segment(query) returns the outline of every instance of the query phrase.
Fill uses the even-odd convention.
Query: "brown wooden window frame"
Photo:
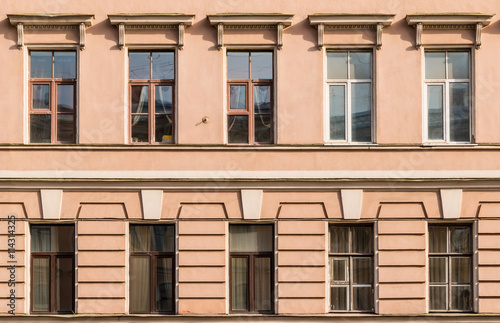
[[[34,311],[33,306],[34,292],[33,294],[34,284],[31,284],[30,293],[31,304],[30,309],[31,313],[38,314],[75,314],[74,311],[56,311],[56,291],[57,287],[56,270],[56,260],[62,258],[71,258],[73,271],[72,280],[72,307],[75,311],[75,252],[40,252],[31,251],[30,272],[30,278],[32,283],[34,281],[33,264],[33,260],[37,258],[49,258],[49,305],[50,311]],[[35,226],[73,226],[74,229],[74,225],[61,225],[41,224],[31,226],[31,228]]]
[[[275,306],[274,301],[274,292],[273,283],[275,278],[274,275],[274,246],[272,246],[273,251],[267,252],[234,252],[230,251],[229,268],[229,278],[230,284],[229,295],[230,313],[236,314],[240,313],[255,314],[273,314]],[[255,277],[255,258],[268,258],[270,261],[270,266],[271,270],[270,275],[270,281],[271,283],[269,287],[270,291],[271,305],[271,309],[268,311],[259,311],[255,309],[255,288],[256,284]],[[247,298],[248,302],[246,310],[234,310],[232,302],[233,297],[232,292],[233,273],[232,262],[234,258],[247,259],[248,276],[246,282],[248,287],[247,292]],[[274,226],[272,226],[272,232],[274,232]],[[260,224],[263,225],[270,225],[268,224]],[[274,241],[274,236],[272,240]]]
[[[150,279],[150,308],[149,312],[133,312],[133,314],[175,314],[175,271],[176,265],[175,258],[175,251],[171,252],[159,251],[139,251],[141,252],[131,250],[129,256],[130,258],[135,257],[149,257]],[[156,305],[156,290],[157,274],[156,270],[157,266],[157,261],[161,258],[170,258],[172,263],[172,279],[171,283],[172,289],[171,297],[172,305],[172,311],[161,311],[157,310]],[[130,224],[136,226],[155,226],[155,224]],[[174,227],[174,231],[175,233],[175,228],[173,224],[161,224],[161,226],[169,226]]]
[[[272,144],[274,143],[274,117],[275,113],[274,92],[274,74],[275,68],[274,59],[275,53],[270,50],[228,50],[228,54],[230,52],[249,53],[248,69],[250,78],[246,79],[231,79],[227,78],[227,83],[226,87],[227,93],[227,113],[228,123],[227,127],[228,139],[228,144],[235,145],[249,145]],[[251,62],[251,53],[255,52],[259,53],[264,52],[272,53],[272,79],[252,79],[251,76],[252,67]],[[248,120],[248,143],[229,143],[229,116],[247,116]],[[270,86],[270,113],[255,113],[254,102],[254,90],[256,86]],[[257,142],[255,139],[255,117],[260,115],[264,116],[269,115],[270,119],[270,142]],[[230,88],[235,85],[244,85],[246,88],[246,109],[244,110],[230,108]]]
[[[430,245],[431,243],[429,235],[429,250],[428,254],[429,260],[429,282],[428,286],[429,290],[429,312],[435,313],[436,312],[448,312],[469,313],[474,311],[474,289],[473,270],[474,266],[473,261],[473,235],[472,226],[470,223],[450,224],[439,224],[434,223],[429,224],[429,228],[433,228],[437,227],[446,228],[447,236],[447,252],[431,252]],[[470,243],[468,252],[463,253],[450,251],[450,228],[461,228],[459,227],[467,228],[469,231]],[[469,269],[470,273],[469,274],[470,284],[462,283],[454,283],[451,281],[453,273],[452,272],[452,258],[468,258],[470,265]],[[470,310],[466,310],[452,309],[453,296],[452,289],[453,286],[463,286],[467,284],[470,288],[469,301]],[[445,270],[446,282],[444,283],[437,283],[431,282],[431,270],[430,259],[433,258],[446,258],[445,264],[446,266]],[[430,291],[432,287],[437,287],[446,285],[446,309],[431,309],[431,299],[432,295]]]
[[[347,302],[348,308],[345,310],[332,310],[332,299],[330,299],[330,312],[360,312],[369,313],[374,312],[375,297],[374,288],[374,274],[375,270],[374,265],[374,230],[372,224],[331,224],[329,227],[329,248],[328,261],[330,269],[329,280],[329,290],[330,296],[332,287],[337,286],[348,286]],[[371,253],[358,253],[352,252],[353,246],[353,242],[352,238],[353,234],[353,228],[360,228],[363,227],[371,229]],[[364,283],[360,284],[355,284],[353,281],[354,273],[353,258],[369,258],[371,265],[371,284]],[[348,242],[349,252],[345,253],[332,252],[331,248],[332,234],[332,228],[337,227],[349,228],[349,240]],[[355,285],[358,286],[367,287],[367,285],[371,285],[371,309],[367,310],[359,310],[353,309],[354,301],[354,292],[353,292]],[[335,281],[332,280],[332,268],[331,259],[348,258],[348,263],[347,282]]]
[[[176,72],[174,67],[174,79],[153,79],[153,53],[158,52],[163,52],[173,53],[174,57],[174,64],[176,64],[176,53],[172,50],[130,50],[129,53],[150,53],[150,79],[131,79],[129,74],[129,142],[132,144],[171,144],[175,143],[176,124],[175,120],[176,116],[175,109],[176,104],[175,99],[175,76]],[[171,86],[172,90],[172,113],[156,113],[155,108],[155,88],[158,86]],[[148,113],[132,113],[132,98],[133,94],[132,87],[135,86],[148,86]],[[171,141],[165,142],[157,142],[155,138],[156,124],[155,125],[156,116],[171,116],[172,122],[172,137]],[[132,120],[134,116],[148,116],[148,141],[133,141],[132,132]]]
[[[30,67],[29,76],[29,108],[28,127],[30,135],[29,139],[30,143],[37,144],[55,144],[53,143],[67,144],[76,143],[76,127],[77,105],[77,94],[78,62],[76,52],[75,50],[30,50],[28,66]],[[71,79],[55,78],[54,75],[54,52],[71,52],[75,53],[75,78]],[[51,138],[50,143],[45,143],[31,142],[31,115],[51,115]],[[31,52],[52,52],[52,78],[31,78]],[[73,112],[71,113],[57,112],[57,89],[59,85],[72,85],[74,89],[73,96]],[[57,115],[73,115],[73,139],[70,141],[57,141]],[[33,85],[49,85],[49,109],[47,110],[33,108]]]

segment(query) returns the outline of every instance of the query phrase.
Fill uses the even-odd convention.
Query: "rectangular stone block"
[[[224,235],[226,230],[226,225],[224,221],[180,221],[178,226],[179,234],[182,235],[186,234],[193,235]]]
[[[426,267],[380,267],[378,273],[379,271],[379,283],[387,283],[410,282],[420,282],[424,283],[426,280],[426,274],[427,270]]]
[[[78,235],[84,234],[99,235],[124,235],[126,230],[126,222],[117,220],[118,221],[79,221],[77,227]]]
[[[281,221],[277,223],[278,229],[278,234],[323,234],[323,235],[327,233],[327,226],[324,221]]]
[[[225,241],[226,243],[225,236],[220,235],[214,236],[204,235],[206,236],[179,236],[179,250],[225,250]]]
[[[478,256],[478,261],[479,265],[500,265],[500,251],[479,251]]]
[[[14,314],[24,314],[26,313],[25,309],[26,305],[26,300],[21,298],[16,298],[15,301],[15,309]],[[12,315],[7,312],[12,309],[12,308],[7,305],[10,304],[10,299],[6,298],[0,298],[0,314],[3,314]]]
[[[378,234],[414,234],[418,235],[421,234],[425,234],[427,225],[427,222],[422,220],[418,221],[398,221],[380,220],[378,223]]]
[[[85,235],[78,237],[78,250],[81,251],[88,250],[86,251],[99,250],[125,250],[126,245],[126,241],[125,236],[114,235],[108,236],[99,236]]]
[[[125,299],[78,299],[78,313],[83,314],[125,314]]]
[[[8,263],[8,261],[17,261],[17,263],[15,263],[16,267],[25,265],[25,251],[20,251],[16,250],[12,255],[14,256],[10,257],[9,253],[6,251],[0,251],[0,267],[5,267],[10,265],[13,263]]]
[[[19,219],[16,219],[14,225],[14,231],[15,235],[24,235],[26,232],[26,222]],[[9,234],[9,226],[11,226],[14,224],[10,223],[7,219],[0,221],[0,234]]]
[[[305,266],[309,265],[318,266],[326,266],[326,256],[325,251],[280,251],[278,254],[278,266]]]
[[[384,251],[379,253],[379,265],[382,266],[426,266],[426,256],[425,252],[421,251]]]
[[[280,283],[278,286],[278,294],[279,298],[325,298],[326,288],[325,283]]]
[[[500,281],[500,266],[479,266],[478,271],[478,279],[480,282],[483,281]]]
[[[80,282],[78,285],[78,297],[108,298],[125,298],[125,283],[119,282],[121,283],[86,283]]]
[[[224,267],[179,267],[179,282],[221,282],[221,283],[225,282],[225,271]]]
[[[225,299],[179,299],[179,314],[205,314],[203,315],[212,314],[222,314],[226,313],[226,303]]]
[[[426,314],[426,299],[403,299],[401,300],[379,300],[379,314]]]
[[[500,249],[500,235],[479,235],[478,240],[478,249]]]
[[[314,299],[301,298],[299,299],[280,299],[278,308],[279,314],[322,314],[326,313],[326,301],[324,298]]]
[[[278,250],[325,250],[326,240],[324,235],[278,235]]]
[[[179,283],[179,298],[224,298],[226,295],[226,290],[225,283]]]
[[[413,298],[411,299],[420,298],[425,298],[426,294],[426,287],[425,283],[398,283],[400,284],[392,283],[385,283],[379,285],[379,299],[400,299]]]
[[[81,282],[125,282],[125,267],[78,267],[78,281]]]
[[[14,269],[14,273],[16,281],[22,282],[25,281],[25,267],[23,266],[18,266],[17,263]],[[6,267],[0,267],[0,282],[8,282],[11,274],[9,266],[4,266]]]
[[[479,297],[495,297],[500,298],[500,282],[481,282],[479,285]],[[500,312],[500,307],[499,310]]]
[[[15,297],[18,298],[25,298],[25,283],[19,282],[16,278],[15,286],[13,286],[9,287],[7,282],[4,283],[0,283],[0,295],[3,297],[8,298],[10,294],[10,290],[13,289],[15,290]]]
[[[0,251],[6,251],[10,248],[9,244],[13,244],[16,251],[24,251],[25,249],[25,242],[26,238],[25,235],[15,235],[14,237],[10,237],[7,235],[0,235]]]
[[[483,314],[484,313],[490,313],[499,314],[500,312],[500,308],[499,306],[500,302],[500,298],[479,298],[479,313]]]
[[[495,234],[500,234],[500,220],[479,220],[478,223],[478,233],[481,234],[491,233]]]
[[[278,267],[278,283],[291,282],[325,282],[327,273],[325,267]]]
[[[102,252],[88,251],[80,251],[78,254],[78,265],[89,266],[125,266],[125,251],[106,251]]]
[[[378,239],[379,246],[379,250],[426,250],[426,240],[424,235],[379,235],[379,241]]]
[[[179,266],[201,266],[205,265],[216,266],[224,266],[226,259],[226,255],[224,251],[180,251],[179,254]]]

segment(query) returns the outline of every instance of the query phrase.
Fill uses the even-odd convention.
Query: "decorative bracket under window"
[[[450,13],[448,14],[417,14],[407,15],[406,18],[408,25],[416,28],[416,48],[418,49],[423,45],[422,40],[422,34],[424,29],[475,29],[475,44],[476,49],[479,49],[481,45],[481,34],[482,28],[490,24],[493,15],[482,14],[454,13]]]
[[[230,13],[226,14],[208,15],[207,17],[211,25],[217,28],[218,34],[218,50],[222,49],[224,45],[223,37],[224,29],[277,29],[277,49],[281,50],[283,46],[283,29],[291,25],[293,16],[289,14],[237,14]]]
[[[27,29],[39,30],[54,29],[79,30],[79,40],[80,50],[84,50],[86,43],[86,28],[92,25],[94,17],[94,15],[55,14],[35,14],[31,15],[7,14],[8,18],[11,25],[16,26],[18,35],[17,44],[18,49],[22,49],[24,46],[24,30]]]
[[[178,46],[179,50],[182,50],[184,46],[184,39],[185,27],[192,26],[195,16],[196,15],[174,14],[118,14],[116,15],[108,15],[111,24],[116,25],[119,29],[119,40],[118,45],[120,50],[125,47],[125,31],[128,29],[173,29],[177,28],[179,33],[178,38]]]
[[[392,24],[392,22],[395,15],[391,14],[364,14],[360,15],[356,14],[314,14],[309,16],[309,21],[311,26],[317,27],[318,31],[318,48],[321,49],[324,45],[324,35],[325,29],[376,29],[376,45],[377,49],[380,49],[382,45],[382,29]]]

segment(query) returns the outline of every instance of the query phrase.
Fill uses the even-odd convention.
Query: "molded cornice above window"
[[[125,45],[125,29],[173,29],[178,28],[179,33],[178,40],[178,47],[181,51],[184,46],[184,35],[185,27],[192,26],[195,16],[196,15],[178,14],[118,14],[114,15],[108,15],[109,20],[112,25],[118,26],[119,30],[119,48],[123,49]]]
[[[422,33],[424,29],[475,29],[476,33],[475,46],[477,50],[481,45],[481,32],[482,28],[490,24],[491,20],[494,15],[481,14],[477,13],[444,13],[442,14],[417,14],[407,15],[406,18],[408,25],[416,28],[416,48],[419,49],[422,45]]]
[[[79,44],[82,51],[85,47],[85,40],[86,32],[85,34],[86,27],[92,26],[94,15],[86,14],[29,14],[25,15],[19,14],[8,14],[7,16],[11,25],[16,26],[18,34],[17,45],[19,49],[22,49],[24,45],[24,29],[79,29],[80,35],[80,40]]]
[[[325,29],[376,29],[376,43],[377,49],[380,49],[382,45],[382,29],[392,24],[395,14],[314,14],[309,16],[310,25],[318,28],[318,47],[321,49],[324,45],[324,33]]]
[[[218,32],[218,49],[221,50],[224,45],[223,36],[224,32],[224,28],[229,29],[272,29],[277,28],[277,48],[281,49],[283,45],[283,40],[282,36],[284,27],[289,27],[292,23],[292,19],[294,15],[288,14],[250,14],[228,13],[224,14],[208,15],[207,17],[211,25],[217,28]]]

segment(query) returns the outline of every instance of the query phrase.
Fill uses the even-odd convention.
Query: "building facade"
[[[444,321],[500,321],[500,110],[496,106],[500,99],[498,54],[500,50],[500,3],[489,1],[304,1],[204,0],[182,1],[22,1],[4,1],[0,7],[1,110],[7,121],[0,129],[0,321],[19,322],[76,320],[101,322],[166,321]]]

